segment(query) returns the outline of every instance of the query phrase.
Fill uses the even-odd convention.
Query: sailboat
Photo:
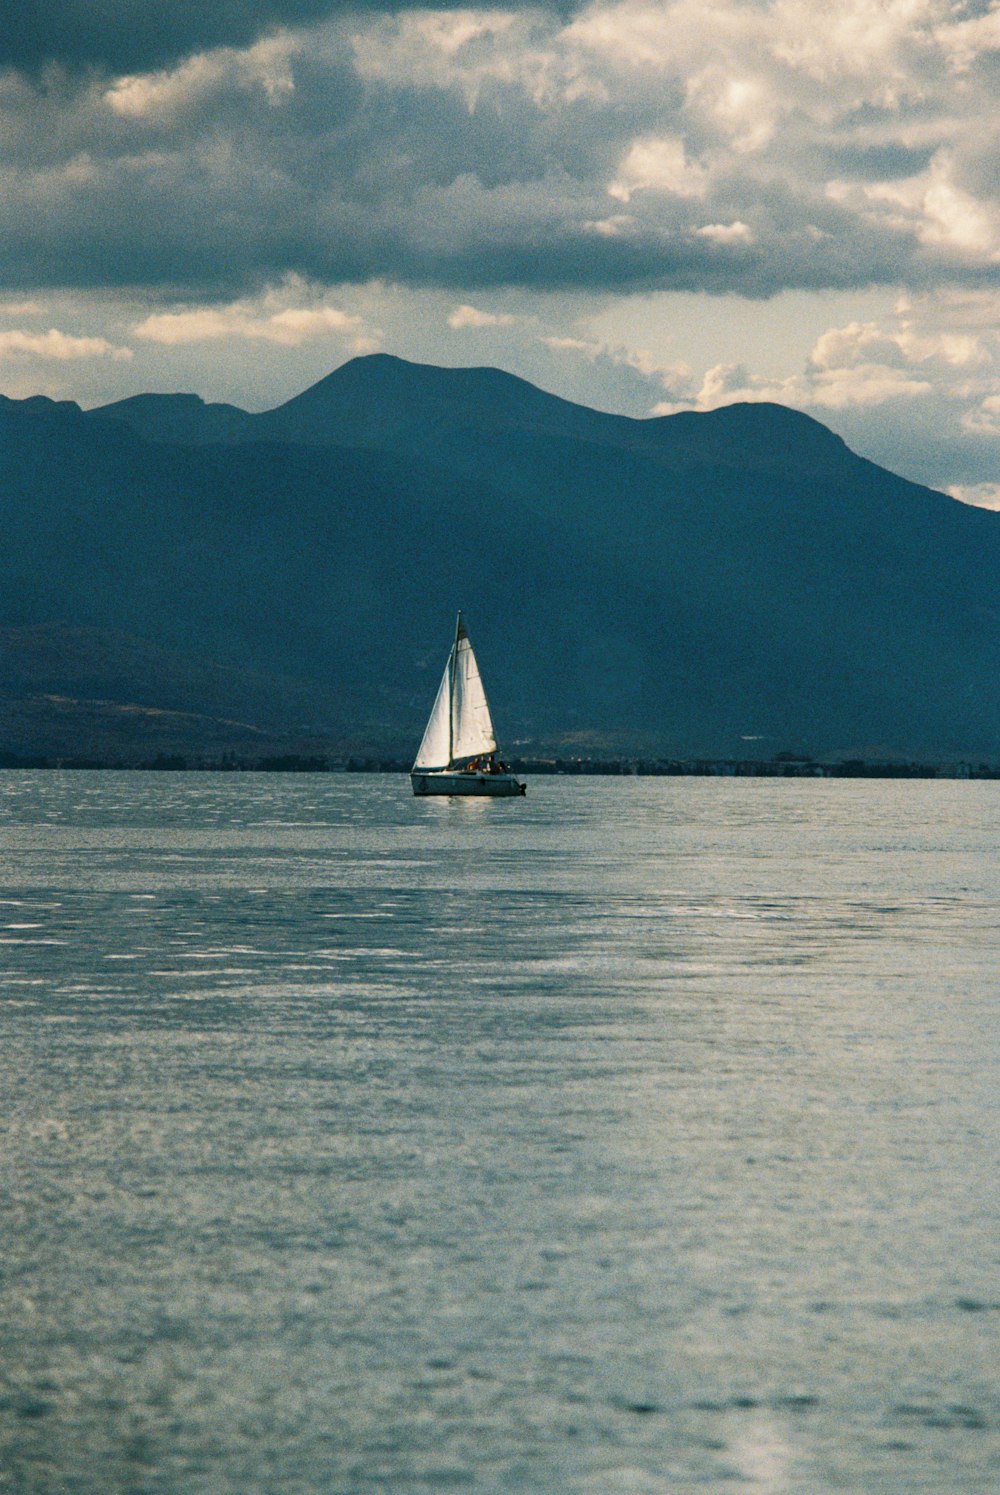
[[[525,785],[519,782],[500,760],[489,707],[471,643],[459,611],[454,641],[411,774],[414,795],[463,795],[503,797],[525,794]]]

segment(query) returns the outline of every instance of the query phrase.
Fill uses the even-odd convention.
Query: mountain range
[[[159,752],[258,755],[292,750],[408,757],[419,739],[461,606],[477,649],[504,748],[523,754],[768,757],[775,753],[993,759],[1000,756],[999,516],[910,483],[855,454],[827,428],[803,414],[766,402],[637,421],[576,406],[497,369],[443,369],[376,355],[355,359],[277,409],[255,414],[186,394],[145,394],[86,412],[71,402],[0,399],[0,751],[139,761]]]

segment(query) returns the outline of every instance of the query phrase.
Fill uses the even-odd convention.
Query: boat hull
[[[487,774],[465,772],[439,771],[426,772],[415,770],[410,773],[414,795],[421,796],[433,795],[491,797],[508,797],[524,795],[526,786],[509,773]]]

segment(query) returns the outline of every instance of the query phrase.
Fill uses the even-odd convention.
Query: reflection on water
[[[535,779],[519,802],[414,800],[406,777],[0,773],[0,968],[3,972],[3,1256],[0,1265],[0,1491],[124,1492],[545,1492],[830,1491],[980,1495],[1000,1486],[997,1005],[1000,786],[984,783]]]

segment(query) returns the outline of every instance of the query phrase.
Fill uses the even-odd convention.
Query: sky
[[[1000,0],[608,0],[468,8],[273,0],[0,0],[0,392],[17,399],[38,392],[92,406],[148,390],[183,390],[257,410],[273,407],[355,355],[382,350],[421,362],[501,366],[569,399],[641,417],[766,398],[804,410],[837,431],[862,455],[958,498],[1000,509]]]

